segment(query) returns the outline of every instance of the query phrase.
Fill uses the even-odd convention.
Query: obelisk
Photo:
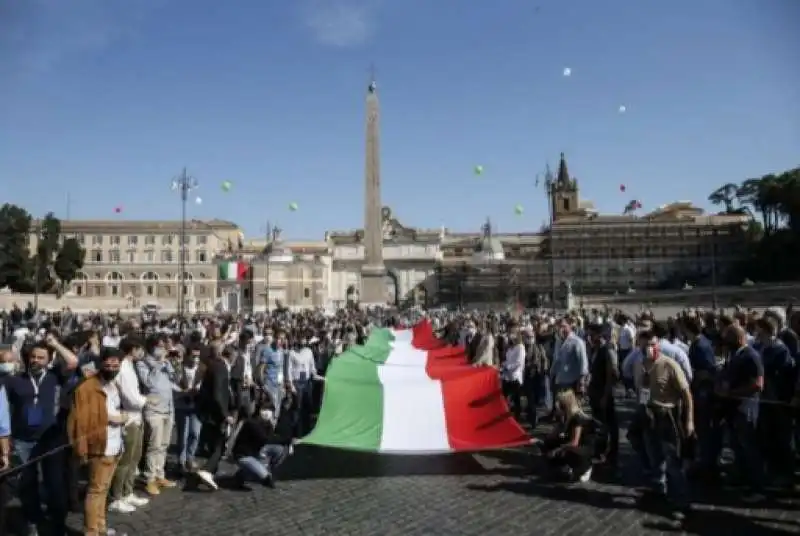
[[[379,112],[379,103],[376,83],[374,79],[369,83],[366,101],[366,143],[365,166],[365,212],[363,241],[365,248],[364,264],[361,269],[361,282],[360,303],[366,306],[386,305],[386,285],[385,281],[386,271],[383,258],[382,205],[381,200],[380,173]]]

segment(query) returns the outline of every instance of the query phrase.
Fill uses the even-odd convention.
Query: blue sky
[[[0,0],[0,181],[4,201],[18,203],[37,215],[51,210],[64,217],[69,193],[72,219],[179,219],[179,198],[168,189],[171,178],[185,165],[198,180],[202,205],[189,204],[190,217],[230,219],[244,227],[248,236],[261,235],[267,220],[280,223],[288,237],[316,239],[327,229],[357,228],[363,220],[364,102],[370,63],[376,64],[382,110],[383,199],[405,225],[478,231],[486,215],[504,232],[536,230],[547,217],[546,205],[534,177],[565,151],[571,172],[579,178],[582,197],[592,199],[601,212],[619,213],[626,202],[637,197],[647,209],[671,200],[692,200],[706,207],[706,196],[718,185],[800,165],[800,66],[799,0],[705,0],[662,2],[623,0],[236,0]],[[219,187],[227,179],[235,185],[228,194]],[[472,175],[475,164],[485,167],[482,177]],[[523,217],[513,214],[516,203],[526,208]],[[287,210],[291,201],[300,204],[297,213]]]

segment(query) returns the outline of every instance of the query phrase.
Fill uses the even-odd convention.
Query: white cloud
[[[359,46],[368,42],[375,34],[377,29],[379,0],[307,0],[302,10],[303,23],[317,42],[324,45],[343,48]]]
[[[96,54],[117,42],[132,36],[147,15],[162,4],[163,0],[138,0],[134,2],[123,2],[112,0],[7,0],[0,26],[0,72],[9,75],[36,75],[45,73],[63,61],[91,54]]]

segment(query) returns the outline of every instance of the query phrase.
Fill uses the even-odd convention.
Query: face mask
[[[260,415],[263,420],[268,422],[272,422],[274,417],[274,412],[271,410],[267,409],[260,411]]]
[[[155,356],[158,360],[159,359],[163,358],[166,354],[166,349],[162,348],[155,348],[153,352],[154,358]]]
[[[99,373],[102,378],[107,381],[111,381],[112,380],[118,375],[119,371],[118,369],[116,370],[112,370],[102,369]]]
[[[16,367],[14,363],[10,363],[6,362],[8,363],[0,363],[0,375],[6,375],[13,374],[15,371]]]

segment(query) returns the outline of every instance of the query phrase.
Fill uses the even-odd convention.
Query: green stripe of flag
[[[302,439],[303,443],[355,449],[376,450],[380,447],[383,424],[383,388],[378,373],[378,367],[385,363],[391,351],[391,343],[393,336],[388,329],[375,329],[364,345],[354,347],[334,358],[327,371],[322,405],[317,423],[311,434]]]

